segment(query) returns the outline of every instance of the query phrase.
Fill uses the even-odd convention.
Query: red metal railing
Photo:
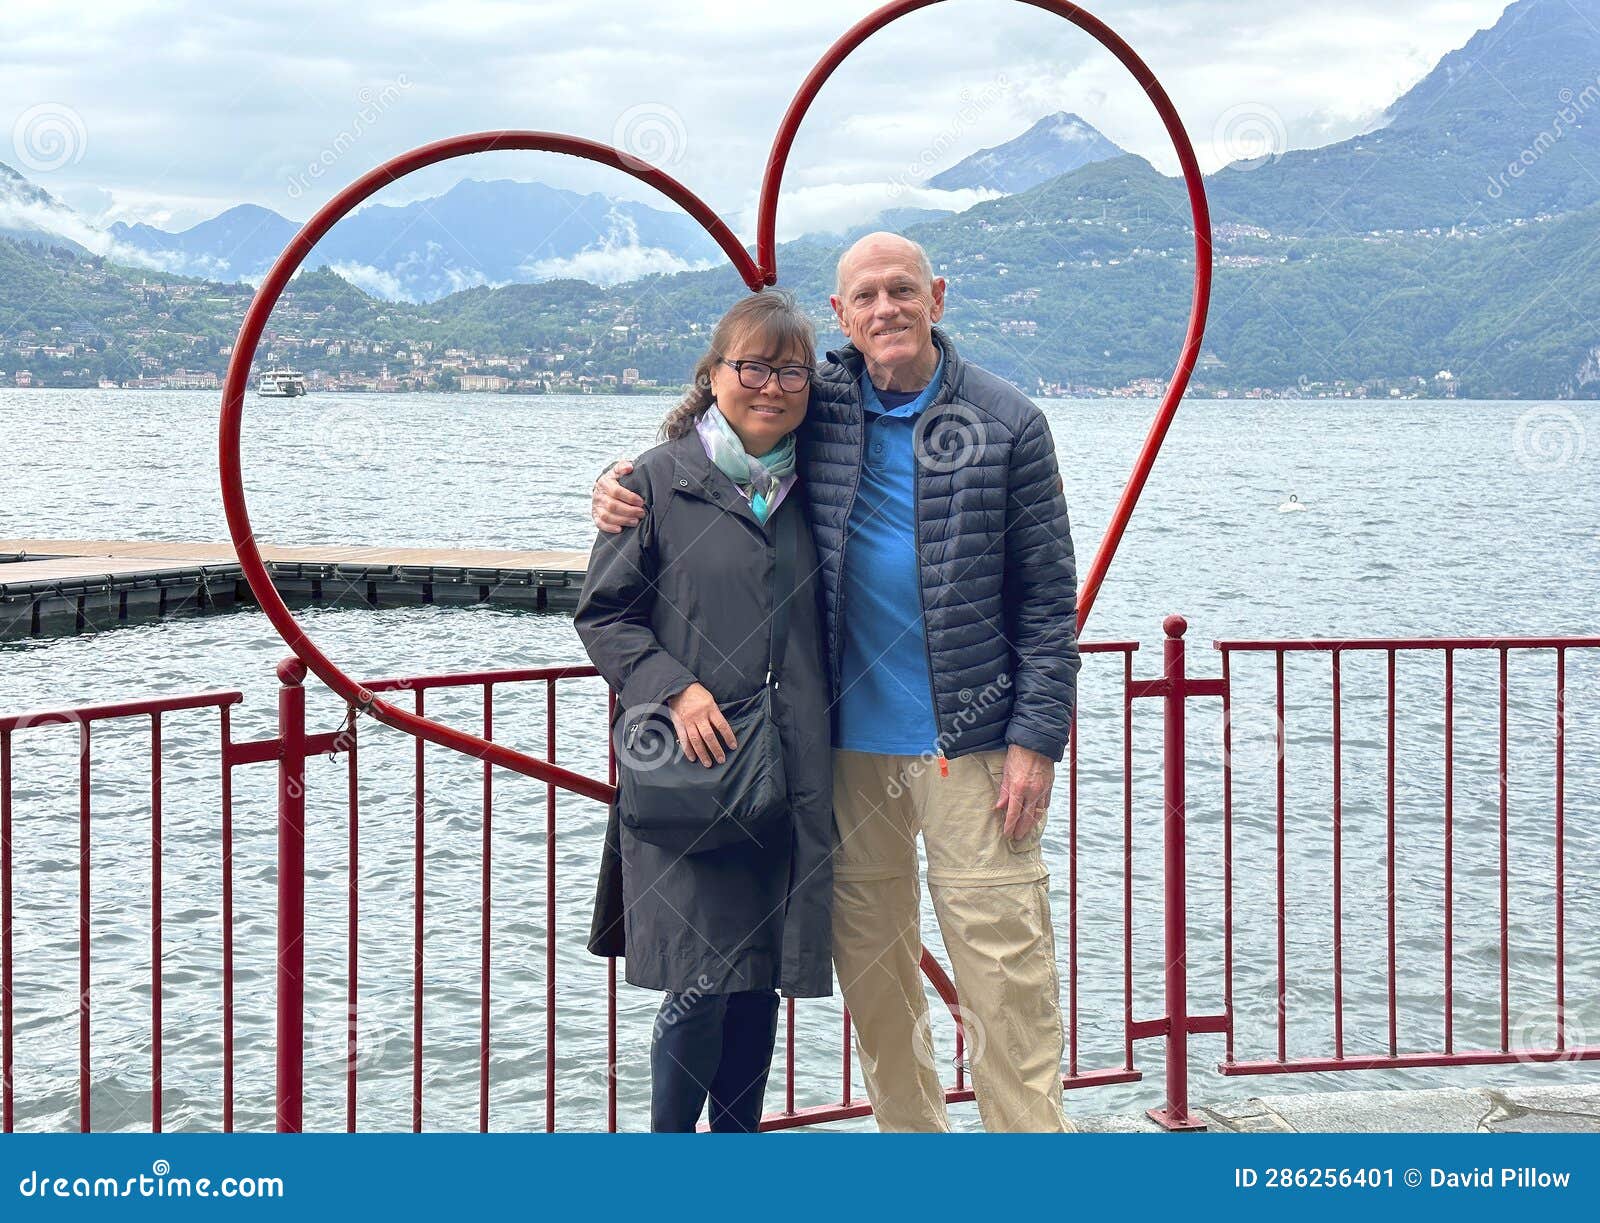
[[[1595,1058],[1600,1048],[1568,1042],[1566,1020],[1566,663],[1569,650],[1600,648],[1600,637],[1219,642],[1221,676],[1195,679],[1186,672],[1182,617],[1166,620],[1163,671],[1153,679],[1133,677],[1134,642],[1083,643],[1088,678],[1097,655],[1121,655],[1121,801],[1120,1064],[1085,1068],[1080,1052],[1080,734],[1076,715],[1067,753],[1067,1059],[1062,1082],[1068,1089],[1140,1081],[1134,1042],[1161,1037],[1165,1064],[1165,1102],[1148,1113],[1168,1129],[1199,1128],[1187,1101],[1191,1033],[1223,1033],[1223,1075]],[[149,720],[151,1130],[162,1128],[162,714],[181,710],[216,709],[220,734],[222,1129],[234,1129],[234,1020],[233,769],[250,763],[277,761],[276,1125],[294,1131],[305,1123],[306,762],[325,752],[346,755],[347,804],[345,1126],[356,1129],[359,1025],[360,735],[352,709],[339,730],[308,733],[304,666],[292,657],[279,666],[278,733],[268,739],[234,742],[228,716],[242,694],[232,691],[95,705],[0,718],[0,978],[3,982],[4,1129],[15,1128],[15,1060],[13,798],[13,742],[51,723],[75,726],[78,737],[78,1108],[80,1129],[90,1129],[90,875],[93,726],[113,720]],[[1442,1049],[1399,1049],[1396,988],[1395,793],[1396,651],[1444,655],[1444,1005]],[[1509,1018],[1508,652],[1554,650],[1556,666],[1554,761],[1555,1010],[1549,1047],[1513,1048]],[[1331,761],[1332,1054],[1288,1057],[1286,801],[1285,655],[1329,656],[1332,691]],[[1454,900],[1455,654],[1467,651],[1499,652],[1499,1048],[1461,1051],[1454,1048]],[[1387,654],[1387,1053],[1346,1053],[1343,926],[1344,722],[1341,656],[1357,650]],[[1276,663],[1276,1059],[1240,1060],[1234,1055],[1236,1004],[1234,680],[1230,660],[1247,653],[1268,653]],[[1194,931],[1216,928],[1210,911],[1190,900],[1186,859],[1196,843],[1187,826],[1188,782],[1207,780],[1186,755],[1186,716],[1191,699],[1222,700],[1221,812],[1223,996],[1220,1012],[1190,1013],[1188,940]],[[1134,701],[1146,698],[1162,701],[1162,1015],[1135,1019]],[[371,693],[409,692],[418,717],[431,690],[479,690],[483,700],[482,740],[493,741],[497,688],[542,686],[546,765],[556,763],[559,683],[597,676],[586,666],[520,669],[382,679],[362,686]],[[414,743],[412,788],[411,1125],[423,1124],[425,822],[425,743]],[[558,781],[546,779],[543,831],[544,1129],[557,1128],[557,915]],[[478,1129],[489,1128],[494,761],[484,760],[482,777],[477,1042]],[[784,1016],[782,1101],[763,1121],[768,1129],[863,1117],[871,1108],[852,1089],[849,1015],[839,1025],[841,1082],[835,1099],[820,1105],[797,1104],[799,1019],[792,999]],[[616,964],[607,965],[605,1128],[618,1126],[618,1009]],[[966,1037],[956,1020],[953,1103],[974,1098],[963,1061]],[[930,984],[956,1017],[956,989],[930,952],[923,964]],[[606,783],[582,777],[584,797],[611,792],[616,758],[609,750]],[[324,931],[336,916],[320,909],[314,919]]]
[[[1600,1059],[1600,1045],[1567,1045],[1566,964],[1566,670],[1569,650],[1600,648],[1600,637],[1527,637],[1379,638],[1356,640],[1218,641],[1223,675],[1215,690],[1224,699],[1225,980],[1226,1054],[1218,1069],[1230,1075]],[[1440,1048],[1400,1051],[1397,1014],[1396,883],[1396,652],[1443,655],[1442,956],[1443,987]],[[1285,658],[1289,653],[1327,656],[1331,689],[1330,893],[1332,970],[1332,1054],[1290,1057],[1287,1048],[1288,1015],[1286,947],[1286,807]],[[1513,1048],[1510,1015],[1509,863],[1508,662],[1511,652],[1554,651],[1552,825],[1554,916],[1552,933],[1554,1009],[1551,1044]],[[1277,747],[1275,776],[1276,892],[1276,1058],[1237,1060],[1234,1045],[1234,911],[1232,886],[1234,814],[1230,664],[1235,655],[1268,653],[1274,660]],[[1455,1049],[1455,945],[1456,655],[1462,653],[1498,656],[1498,767],[1497,943],[1499,1038],[1497,1049]],[[1345,831],[1341,661],[1345,654],[1377,651],[1385,654],[1385,955],[1387,1051],[1347,1055],[1345,1038],[1343,835]]]
[[[237,690],[188,695],[100,704],[0,717],[0,1017],[3,1076],[0,1105],[5,1133],[14,1130],[15,1033],[14,984],[13,741],[17,733],[54,725],[76,726],[78,741],[78,941],[78,1091],[80,1130],[90,1130],[91,1039],[90,932],[93,730],[97,724],[126,719],[148,719],[150,730],[151,912],[151,1132],[161,1132],[162,1070],[162,714],[195,709],[216,709],[223,750],[229,742],[229,708],[243,699]],[[233,992],[231,900],[232,866],[231,794],[227,768],[223,769],[221,810],[221,867],[224,902],[224,934],[222,952],[224,1129],[232,1129],[233,1049]]]
[[[351,722],[334,735],[305,736],[303,699],[293,696],[306,674],[293,659],[279,667],[288,697],[288,723],[280,727],[281,767],[293,770],[295,760],[330,750],[350,751],[349,1004],[352,1028],[347,1069],[347,1129],[355,1129],[356,930],[357,876],[356,724]],[[303,892],[293,888],[280,894],[280,1043],[279,1125],[287,1130],[300,1128],[304,987],[302,962],[293,950],[304,945]],[[483,692],[483,739],[493,739],[494,690],[501,686],[543,684],[546,704],[545,762],[555,764],[557,681],[598,676],[591,666],[503,670],[384,679],[363,684],[371,692],[412,691],[417,715],[425,714],[424,693],[431,689],[480,687]],[[557,784],[547,781],[545,819],[545,1130],[556,1129],[555,1073],[558,1042],[556,991],[556,888]],[[841,1087],[836,1102],[796,1108],[796,1006],[791,998],[785,1012],[783,1107],[764,1118],[768,1130],[867,1116],[871,1105],[851,1097],[848,1012],[844,1016]],[[493,818],[493,764],[483,763],[481,875],[478,1124],[485,1131],[489,1125],[490,997],[490,850]],[[413,1073],[412,1126],[420,1131],[422,1123],[422,1034],[423,758],[419,739],[414,764],[415,841],[412,1069]],[[1141,1072],[1134,1068],[1131,1039],[1124,1044],[1124,1065],[1090,1070],[1080,1068],[1076,1038],[1078,1010],[1075,954],[1068,1007],[1071,1054],[1063,1085],[1073,1088],[1139,1080]],[[303,773],[292,774],[285,820],[287,839],[280,841],[280,880],[303,878]],[[617,1125],[616,1033],[617,1025],[616,967],[614,961],[607,967],[607,1022],[606,1127]],[[923,966],[930,983],[955,1016],[958,1012],[955,987],[931,953],[924,952]],[[946,1093],[951,1103],[974,1099],[963,1062],[964,1034],[956,1021],[955,1084]],[[1123,954],[1128,1014],[1132,1006],[1131,908],[1125,913]],[[1122,654],[1127,672],[1135,643],[1098,643],[1082,646],[1084,654]],[[1128,874],[1125,892],[1131,907],[1131,789],[1127,790],[1124,863]],[[1077,862],[1076,771],[1072,771],[1069,858]],[[1075,949],[1079,915],[1069,906],[1069,941]],[[615,782],[615,753],[608,746],[608,785]]]

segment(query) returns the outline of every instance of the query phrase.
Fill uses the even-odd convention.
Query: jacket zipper
[[[920,530],[920,505],[921,469],[914,452],[913,485],[914,532],[914,551],[917,563],[917,587],[923,623],[923,634],[930,692],[930,710],[933,715],[936,734],[933,747],[936,754],[941,777],[948,777],[948,763],[938,740],[939,722],[936,692],[934,688],[933,670],[923,583]],[[935,405],[931,402],[925,410],[931,410]]]
[[[747,521],[761,534],[765,543],[770,543],[771,539],[764,524],[756,520],[748,502],[743,503],[746,513],[740,514],[738,504],[723,505],[719,498],[713,497],[708,502],[719,511]],[[631,749],[638,734],[647,719],[639,718],[625,728],[624,747]],[[763,685],[764,689],[770,686],[775,692],[779,684],[773,681],[769,651],[769,661],[765,669],[766,675]],[[700,494],[703,501],[706,490],[704,484],[697,484],[686,490],[693,494]],[[742,501],[742,496],[735,488],[735,494]],[[678,490],[672,488],[668,495],[675,494]]]
[[[862,467],[865,461],[865,412],[863,407],[860,414],[860,448],[842,526],[839,565],[839,578],[835,597],[834,622],[842,639],[843,614],[845,582],[845,555],[850,532],[850,520],[858,494]],[[840,648],[833,652],[832,667],[836,693],[842,680],[842,662],[843,646],[841,641]]]

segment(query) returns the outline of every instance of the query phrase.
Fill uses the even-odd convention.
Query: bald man
[[[979,1113],[987,1131],[1070,1131],[1061,1107],[1063,1033],[1046,869],[1039,849],[1057,764],[1068,742],[1079,667],[1074,549],[1052,438],[1040,409],[1010,383],[962,359],[940,327],[947,289],[919,244],[880,231],[859,239],[840,259],[831,305],[847,340],[817,372],[799,437],[798,468],[822,570],[831,679],[835,822],[833,954],[878,1126],[883,1131],[941,1131],[949,1128],[921,974],[919,834],[926,854],[928,886],[956,984]],[[642,515],[643,502],[608,473],[595,485],[593,517],[602,530],[629,529]]]

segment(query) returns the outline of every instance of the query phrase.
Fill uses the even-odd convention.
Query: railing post
[[[278,904],[276,1044],[276,1131],[300,1133],[302,1126],[304,1012],[304,972],[305,768],[306,754],[304,664],[297,658],[288,658],[278,664],[279,693],[278,762]]]
[[[1187,931],[1185,805],[1185,705],[1190,692],[1186,679],[1184,639],[1188,623],[1176,613],[1163,620],[1165,634],[1161,691],[1163,698],[1164,811],[1163,822],[1165,1030],[1166,1107],[1146,1112],[1167,1130],[1204,1129],[1204,1122],[1193,1120],[1188,1113],[1188,1037],[1191,1029],[1187,995]]]

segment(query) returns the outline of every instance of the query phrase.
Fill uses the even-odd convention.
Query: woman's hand
[[[726,759],[722,743],[730,750],[737,747],[734,734],[711,693],[702,684],[694,683],[667,701],[680,745],[688,758],[709,767]]]

